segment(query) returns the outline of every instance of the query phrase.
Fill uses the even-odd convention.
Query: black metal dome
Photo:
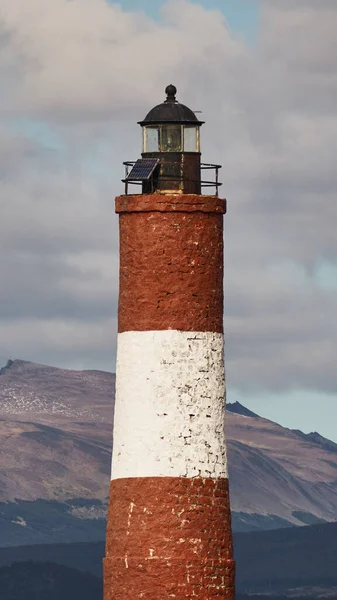
[[[180,103],[176,99],[177,88],[170,84],[166,89],[167,99],[161,104],[154,107],[147,115],[144,120],[138,123],[142,126],[154,124],[173,123],[192,125],[202,125],[204,121],[199,121],[193,111],[186,106]]]

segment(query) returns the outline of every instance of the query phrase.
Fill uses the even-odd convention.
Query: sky
[[[336,147],[337,127],[337,4],[335,0],[162,0],[124,0],[119,3],[103,0],[2,0],[0,12],[0,251],[0,366],[13,357],[66,368],[114,370],[115,360],[118,281],[118,233],[113,198],[122,192],[123,160],[136,160],[141,152],[138,120],[163,99],[166,85],[172,83],[178,87],[178,99],[195,110],[203,110],[202,151],[205,162],[222,163],[223,194],[228,200],[228,210],[225,220],[225,309],[226,369],[229,403],[237,400],[258,413],[291,428],[318,432],[337,441],[337,371],[336,367],[337,325]]]

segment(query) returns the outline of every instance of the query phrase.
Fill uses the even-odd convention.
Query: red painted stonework
[[[228,481],[224,479],[178,478],[139,478],[115,480],[111,482],[110,499],[104,569],[104,600],[140,599],[159,600],[173,598],[186,600],[194,597],[199,599],[222,598],[234,599],[234,582],[235,570],[233,555],[228,485]]]
[[[173,477],[120,478],[111,482],[104,571],[104,600],[198,600],[223,599],[234,600],[235,567],[233,553],[228,485],[227,479]],[[223,333],[223,215],[226,211],[226,201],[210,196],[184,194],[121,196],[116,199],[116,211],[119,215],[120,229],[120,281],[118,327],[119,333],[130,331],[160,331],[171,330],[218,333]]]
[[[184,331],[202,331],[223,333],[223,213],[225,209],[224,201],[213,197],[183,195],[164,198],[160,195],[125,198],[117,198],[117,208],[120,212],[120,282],[118,328],[118,332],[174,329]]]
[[[116,198],[116,213],[135,212],[198,212],[226,214],[226,200],[212,196],[185,194],[152,194],[150,195],[124,195]]]

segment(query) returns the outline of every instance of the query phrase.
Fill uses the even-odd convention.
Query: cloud
[[[319,288],[311,277],[298,267],[290,263],[262,269],[243,269],[237,277],[231,272],[228,283],[231,293],[227,295],[226,311],[228,316],[229,337],[227,347],[229,357],[228,372],[228,383],[247,392],[260,392],[266,389],[280,392],[303,388],[311,390],[333,393],[336,389],[337,379],[334,367],[334,348],[336,344],[336,330],[333,320],[337,293]]]
[[[337,221],[335,147],[337,132],[337,90],[335,38],[337,5],[333,2],[270,0],[262,2],[259,34],[255,46],[248,46],[230,30],[220,12],[210,11],[185,0],[169,0],[163,9],[161,25],[140,13],[123,12],[121,6],[98,0],[40,0],[3,0],[0,16],[0,74],[6,90],[0,104],[0,192],[4,207],[0,225],[1,262],[0,329],[4,362],[9,351],[20,357],[65,366],[104,367],[113,360],[118,279],[117,266],[118,241],[117,220],[113,213],[113,196],[121,192],[122,162],[140,156],[140,130],[136,124],[152,106],[162,100],[166,83],[176,83],[180,100],[203,114],[202,144],[205,161],[223,163],[223,194],[229,199],[226,220],[226,355],[228,384],[243,391],[262,390],[314,389],[334,393],[337,388],[334,359],[337,335],[335,320],[336,290],[323,290],[314,274],[323,263],[336,264],[337,248],[335,225]],[[41,127],[35,134],[17,125],[25,117],[48,125],[60,144],[50,150]]]
[[[1,138],[0,149],[0,174],[2,179],[6,179],[9,174],[13,174],[13,171],[17,162],[22,163],[29,161],[31,158],[35,157],[39,150],[38,146],[32,141],[20,135],[15,136],[13,132],[9,132],[5,130],[0,131]]]
[[[126,115],[143,104],[145,110],[149,106],[160,89],[167,85],[167,77],[179,70],[181,77],[196,65],[206,65],[213,52],[218,55],[219,50],[240,51],[239,44],[235,43],[228,34],[224,20],[219,19],[220,13],[209,12],[184,0],[169,2],[164,9],[165,25],[160,26],[141,14],[124,12],[118,4],[110,5],[103,0],[49,0],[48,7],[43,0],[19,0],[14,4],[5,0],[5,8],[0,15],[0,26],[2,31],[3,47],[0,69],[12,73],[12,93],[8,92],[6,108],[8,112],[19,111],[47,116],[62,120],[109,119]],[[203,56],[204,52],[211,52],[210,56]],[[157,48],[163,49],[158,56]],[[184,88],[190,84],[186,80]]]
[[[112,372],[114,364],[114,357],[116,350],[116,318],[106,319],[104,325],[98,326],[94,323],[58,318],[53,320],[42,318],[37,319],[18,319],[16,323],[11,321],[5,322],[0,322],[0,333],[2,342],[1,355],[7,358],[18,358],[17,348],[20,348],[25,360],[52,365],[70,365],[75,369],[96,368]]]

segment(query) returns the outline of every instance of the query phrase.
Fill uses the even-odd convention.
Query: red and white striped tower
[[[222,598],[234,599],[234,569],[226,455],[223,308],[223,217],[227,203],[216,195],[201,195],[200,132],[201,123],[190,109],[176,101],[174,86],[168,86],[166,101],[152,110],[141,124],[144,132],[143,154],[126,179],[126,194],[115,199],[120,225],[120,277],[116,387],[112,473],[104,566],[104,600],[176,600]],[[128,185],[141,182],[143,194],[128,195]]]

